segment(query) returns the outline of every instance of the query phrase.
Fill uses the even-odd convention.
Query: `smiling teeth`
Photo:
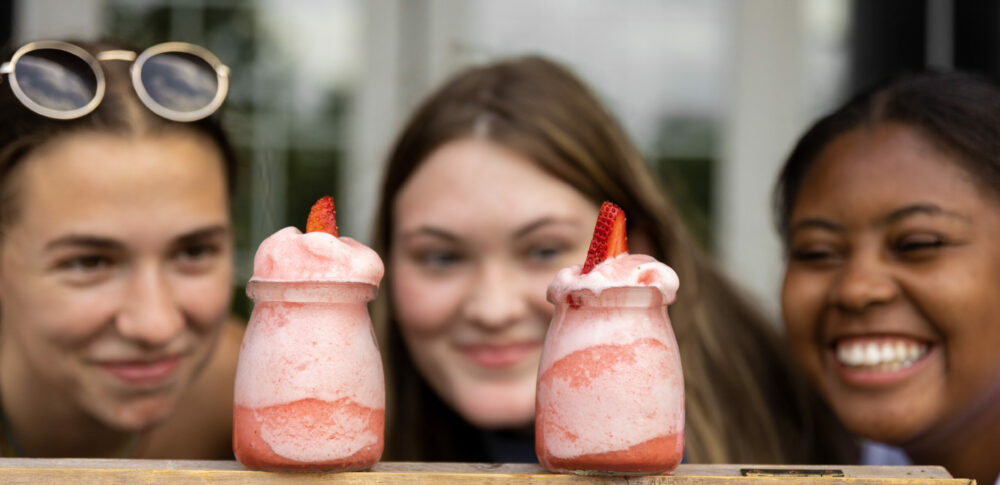
[[[890,340],[878,342],[857,340],[859,341],[844,341],[837,344],[836,355],[839,362],[848,367],[874,370],[895,371],[908,367],[925,355],[929,349],[928,345],[914,341]]]

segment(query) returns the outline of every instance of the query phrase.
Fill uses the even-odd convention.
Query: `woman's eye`
[[[423,267],[433,270],[443,270],[454,266],[458,264],[463,260],[459,253],[452,251],[428,251],[419,255],[418,260]]]
[[[112,264],[112,260],[106,256],[100,255],[85,255],[68,258],[59,263],[58,268],[64,270],[80,272],[94,272],[103,270],[109,268]]]
[[[70,256],[58,261],[54,267],[55,272],[68,283],[77,286],[86,286],[100,283],[112,277],[116,268],[123,263],[110,255],[96,254],[83,254],[85,255]]]
[[[219,245],[204,243],[196,243],[182,246],[174,253],[173,259],[180,270],[197,274],[208,270],[213,267],[217,257],[220,253],[221,249]]]
[[[819,247],[806,247],[798,249],[793,248],[790,252],[790,258],[795,261],[809,263],[821,263],[834,261],[838,254],[831,248]]]
[[[219,252],[219,248],[217,246],[209,244],[193,244],[195,245],[186,246],[180,249],[176,254],[176,258],[182,261],[191,262],[202,260],[213,256]]]
[[[920,253],[934,251],[944,246],[945,242],[940,236],[929,235],[919,235],[903,237],[895,241],[892,246],[895,251],[901,253],[908,255],[916,255]]]
[[[539,246],[530,248],[527,252],[527,255],[530,260],[537,262],[549,262],[555,260],[565,252],[564,248],[559,246]]]

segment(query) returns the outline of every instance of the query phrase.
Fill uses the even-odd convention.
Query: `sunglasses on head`
[[[93,111],[102,101],[106,88],[106,78],[98,61],[132,61],[130,72],[133,86],[141,102],[159,116],[175,121],[184,122],[196,121],[212,114],[220,107],[228,92],[229,68],[210,52],[202,47],[182,42],[168,42],[153,46],[139,53],[126,50],[109,50],[98,53],[96,57],[81,47],[62,41],[39,41],[24,45],[16,51],[10,61],[0,65],[0,83],[5,73],[13,93],[24,106],[36,113],[51,118],[65,120],[79,118]]]

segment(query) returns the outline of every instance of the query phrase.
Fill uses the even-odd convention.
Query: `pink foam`
[[[662,294],[664,303],[669,304],[674,301],[679,282],[676,273],[668,266],[647,255],[625,253],[598,264],[590,273],[581,276],[582,265],[571,266],[560,270],[548,288],[548,300],[554,302],[563,302],[570,293],[587,290],[597,295],[610,288],[633,287],[650,287],[659,289]]]
[[[370,248],[348,237],[336,237],[324,232],[303,233],[294,227],[285,227],[261,242],[255,255],[253,280],[264,281],[328,281],[361,282],[377,286],[384,273],[384,266],[378,255]]]

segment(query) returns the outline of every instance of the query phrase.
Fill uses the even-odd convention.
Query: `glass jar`
[[[667,304],[661,291],[653,286],[606,288],[598,294],[584,288],[549,297],[555,305],[555,312],[543,346],[536,397],[536,452],[542,465],[554,472],[620,475],[656,474],[673,471],[683,458],[684,438],[684,383],[679,352],[667,313]]]
[[[366,303],[374,298],[377,288],[366,283],[250,281],[246,292],[255,302],[240,352],[235,385],[233,446],[237,460],[247,468],[273,470],[327,470],[348,471],[368,469],[380,460],[384,445],[385,387],[381,360]]]

